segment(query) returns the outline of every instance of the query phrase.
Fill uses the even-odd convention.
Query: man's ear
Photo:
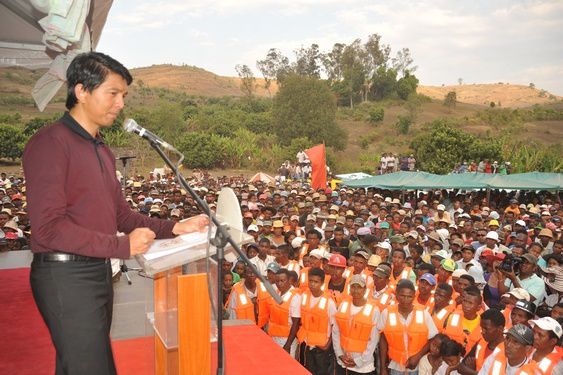
[[[79,83],[77,84],[76,84],[74,88],[74,92],[78,102],[80,103],[84,102],[85,98],[88,93],[83,84]]]

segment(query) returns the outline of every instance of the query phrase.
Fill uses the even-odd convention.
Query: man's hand
[[[133,256],[139,254],[145,253],[148,249],[151,244],[154,240],[156,236],[154,232],[148,228],[137,228],[129,234],[130,250],[130,255]]]
[[[286,352],[291,354],[291,343],[286,342],[286,343],[283,347],[283,348]]]
[[[198,215],[182,221],[175,224],[172,231],[176,235],[184,234],[192,232],[203,232],[209,224],[209,218],[204,215]]]
[[[407,369],[413,369],[417,367],[419,362],[421,358],[419,355],[413,355],[407,359],[406,366]]]
[[[356,363],[355,362],[348,353],[344,353],[346,354],[339,356],[340,360],[344,363],[345,367],[356,367]]]
[[[501,271],[505,276],[505,277],[509,279],[514,283],[516,279],[516,275],[513,269],[509,272],[502,270]]]

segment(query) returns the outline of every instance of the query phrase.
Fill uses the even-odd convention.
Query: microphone
[[[146,139],[149,141],[157,144],[163,148],[174,152],[178,152],[173,146],[169,144],[153,133],[146,129],[140,126],[135,120],[131,119],[126,119],[124,122],[123,127],[126,132],[132,132],[137,134],[141,137]]]

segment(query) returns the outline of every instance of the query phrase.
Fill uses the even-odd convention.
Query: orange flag
[[[312,171],[311,178],[311,184],[313,189],[326,188],[327,181],[326,160],[326,153],[324,144],[320,144],[304,151],[307,155],[311,162]]]

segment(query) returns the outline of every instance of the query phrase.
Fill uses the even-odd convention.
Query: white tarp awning
[[[0,0],[0,67],[13,66],[19,66],[32,69],[49,68],[48,72],[37,82],[32,92],[35,101],[39,109],[43,110],[65,81],[66,71],[69,64],[78,53],[95,50],[112,4],[113,0]]]

